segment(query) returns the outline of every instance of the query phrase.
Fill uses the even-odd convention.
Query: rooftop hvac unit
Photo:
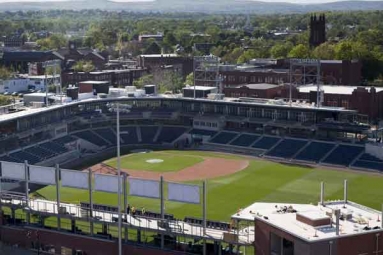
[[[32,106],[32,108],[37,109],[38,108],[42,108],[44,106],[44,102],[31,102]]]

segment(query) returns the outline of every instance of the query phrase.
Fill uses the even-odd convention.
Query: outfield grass
[[[214,179],[208,181],[207,207],[209,219],[228,221],[237,210],[258,201],[296,203],[315,203],[319,202],[320,184],[321,180],[325,182],[325,199],[343,199],[343,180],[347,178],[349,185],[349,193],[348,198],[352,201],[380,210],[383,202],[383,177],[363,173],[309,168],[282,164],[261,160],[251,159],[248,167],[244,170],[230,176]],[[185,204],[165,201],[165,211],[181,218],[188,216],[202,217],[202,206]],[[61,200],[67,202],[88,201],[89,197],[87,191],[68,188],[61,188]],[[203,156],[229,158],[244,158],[239,156],[213,153],[182,151],[168,152],[162,154],[171,154],[178,159],[179,157],[192,158],[196,156]],[[129,203],[138,208],[144,207],[148,210],[159,211],[159,200],[129,197]],[[95,192],[94,197],[95,203],[117,205],[117,196],[112,194]],[[46,187],[37,192],[48,199],[55,200],[55,187]]]
[[[194,165],[203,161],[203,158],[197,155],[188,156],[188,155],[177,154],[164,152],[152,152],[148,153],[139,153],[127,155],[121,158],[121,166],[123,169],[127,169],[142,170],[158,172],[168,172],[179,171],[183,169]],[[104,162],[104,163],[113,167],[117,166],[117,159],[111,159]],[[159,159],[164,161],[160,163],[149,163],[146,161],[152,159]]]

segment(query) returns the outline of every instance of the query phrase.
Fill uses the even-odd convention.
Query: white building
[[[17,92],[28,91],[29,80],[28,79],[20,78],[13,78],[15,79],[5,80],[0,80],[0,93],[4,93],[6,92],[10,93]]]

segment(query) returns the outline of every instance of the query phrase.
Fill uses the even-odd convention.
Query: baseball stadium
[[[318,107],[300,102],[289,103],[278,100],[267,100],[243,98],[215,100],[165,96],[148,96],[139,98],[93,98],[40,108],[17,106],[0,109],[1,212],[0,223],[0,238],[2,242],[23,247],[46,254],[118,254],[120,239],[123,254],[215,254],[262,254],[295,255],[373,254],[381,249],[383,242],[382,218],[383,188],[383,146],[369,139],[370,127],[356,111],[332,107]],[[122,217],[122,225],[118,224],[118,217]]]

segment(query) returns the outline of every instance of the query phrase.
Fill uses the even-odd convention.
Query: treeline
[[[0,14],[0,35],[9,35],[18,31],[28,40],[38,42],[42,49],[57,49],[65,46],[68,40],[67,31],[73,31],[78,32],[79,36],[72,36],[69,40],[75,40],[79,47],[88,47],[108,52],[114,57],[126,56],[131,57],[144,53],[172,53],[176,51],[180,54],[190,55],[203,54],[193,49],[194,43],[209,43],[213,45],[211,52],[227,63],[244,63],[253,58],[282,58],[289,57],[331,59],[360,59],[364,63],[363,75],[366,80],[370,81],[379,80],[383,72],[383,11],[359,12],[332,12],[326,13],[328,42],[314,49],[308,46],[308,26],[311,14],[270,15],[220,15],[169,13],[170,14],[152,13],[111,12],[96,10],[85,10],[83,11],[9,12]],[[164,39],[161,43],[150,40],[143,44],[138,42],[139,35],[163,33]],[[38,38],[37,31],[48,31],[54,34],[47,38]],[[274,32],[283,32],[288,34],[283,36],[276,36]]]

